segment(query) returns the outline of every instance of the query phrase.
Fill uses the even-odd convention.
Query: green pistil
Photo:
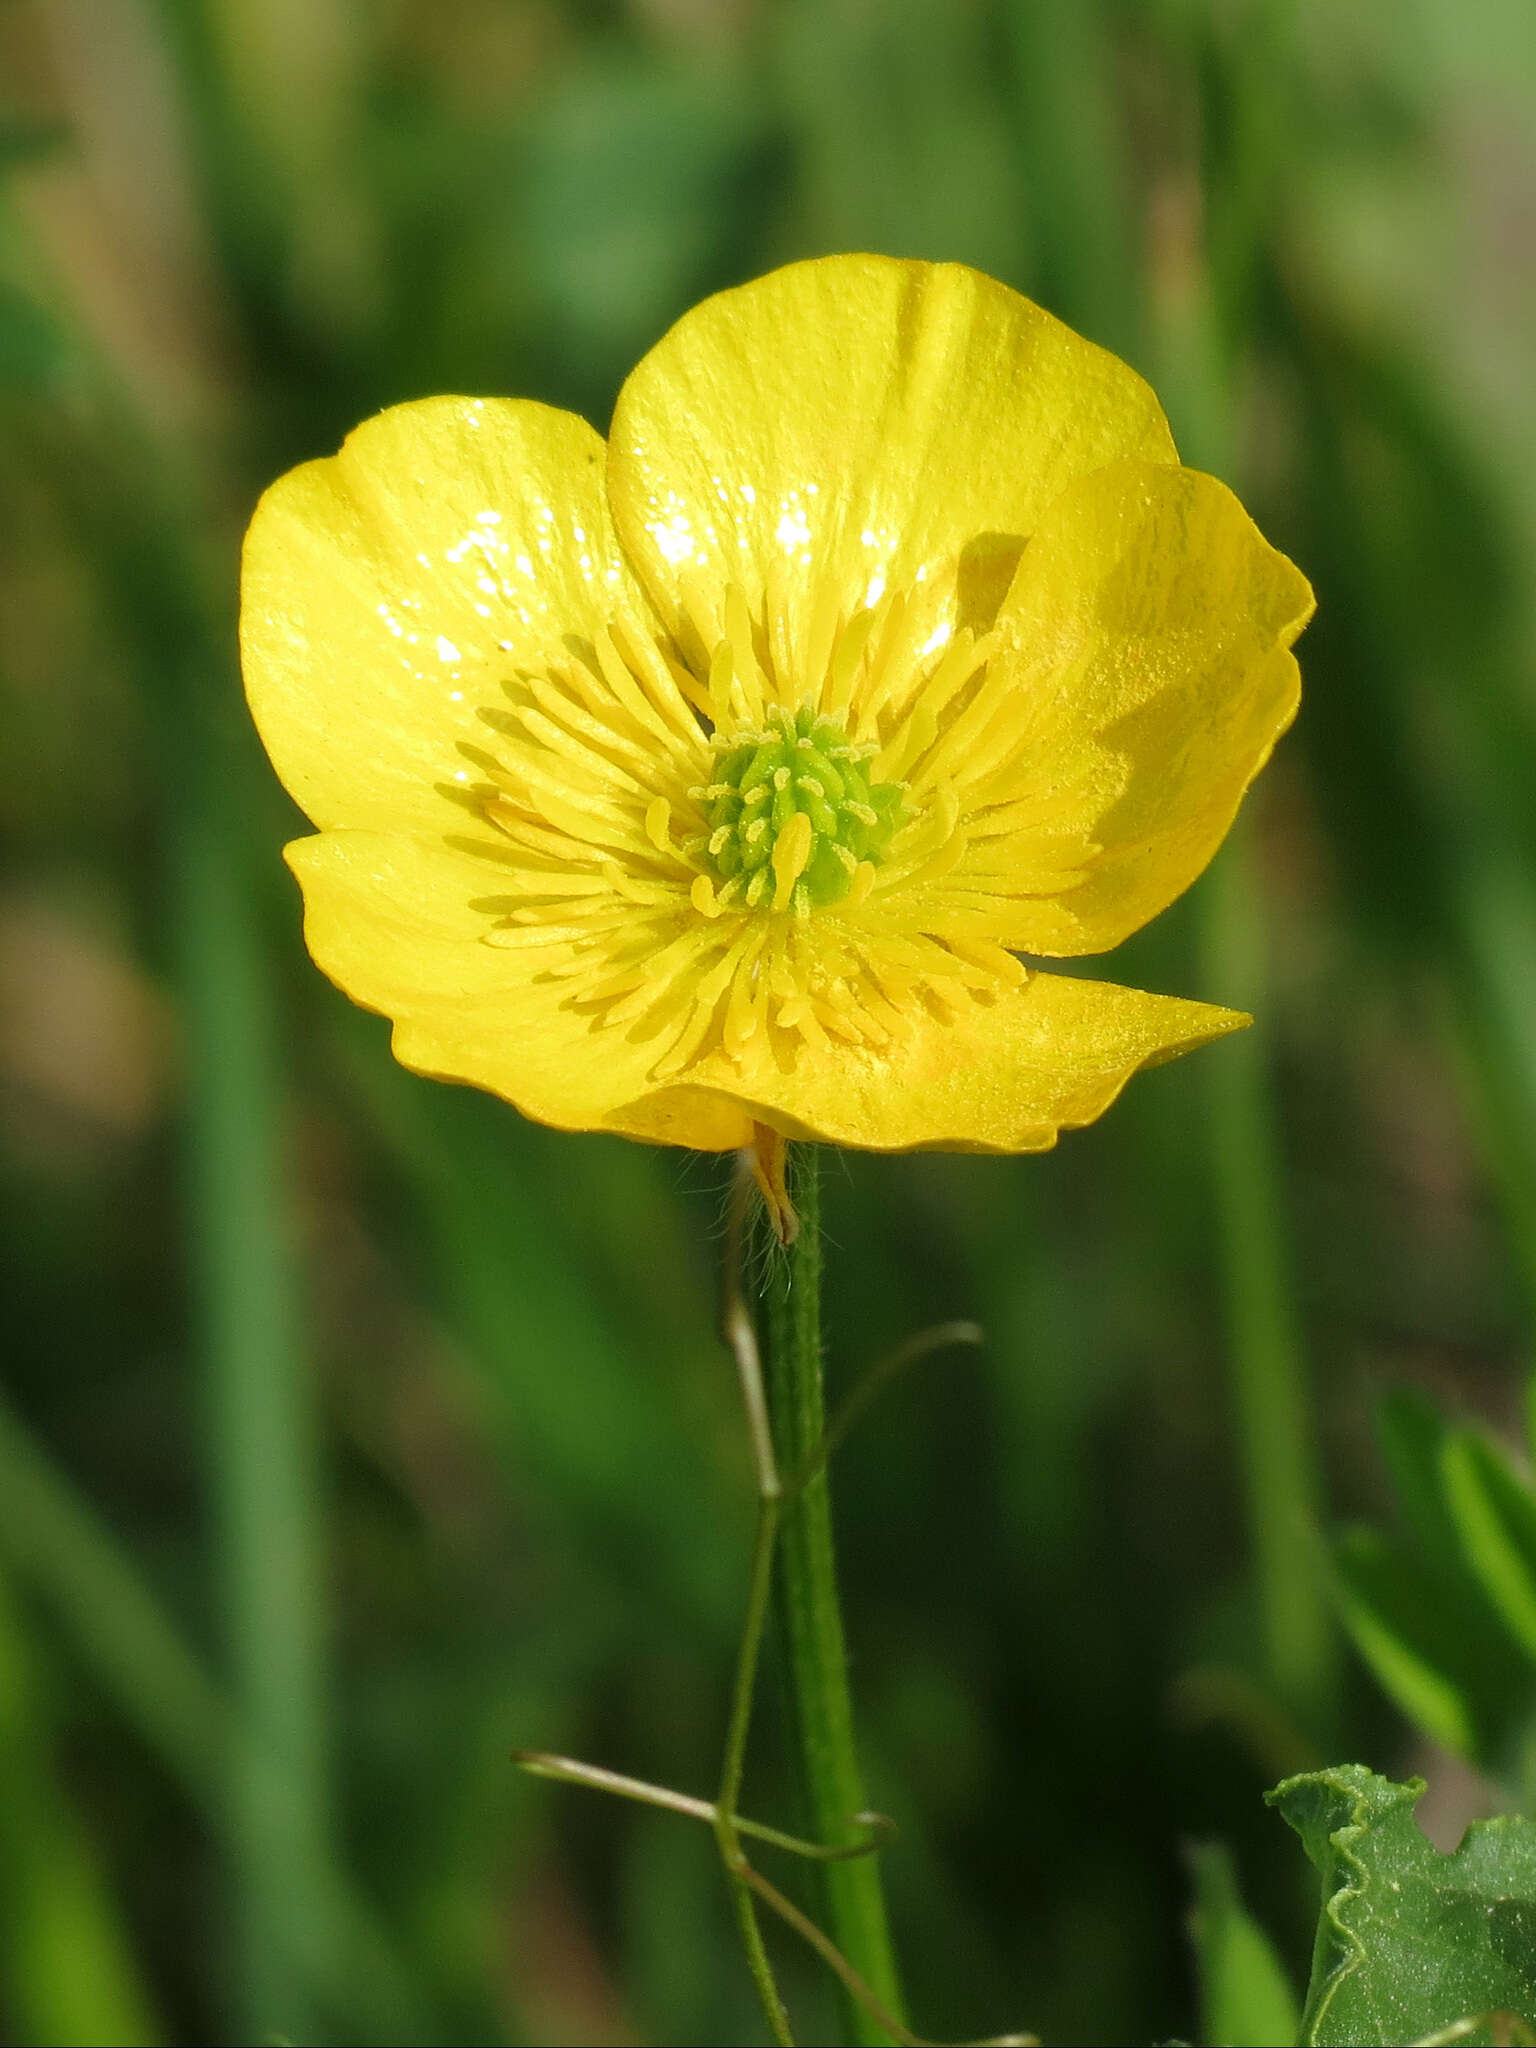
[[[772,906],[778,889],[772,855],[781,835],[797,815],[805,815],[811,828],[808,854],[794,886],[794,907],[800,911],[833,905],[849,895],[861,864],[880,865],[903,818],[903,784],[870,782],[867,759],[878,750],[853,746],[840,724],[804,706],[797,712],[774,710],[765,729],[722,742],[713,782],[694,793],[705,807],[710,831],[697,846],[725,893],[755,908]]]

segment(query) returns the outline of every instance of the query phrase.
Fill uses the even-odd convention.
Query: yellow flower
[[[711,1150],[748,1145],[755,1129],[873,1148],[1040,1149],[1103,1112],[1132,1073],[1245,1023],[1230,1011],[1040,970],[1036,959],[1106,951],[1168,904],[1205,866],[1298,702],[1292,642],[1312,610],[1310,589],[1217,481],[1181,467],[1157,400],[1136,374],[1010,290],[962,267],[847,256],[790,267],[694,309],[643,360],[620,392],[608,444],[577,417],[527,401],[439,398],[392,408],[266,493],[246,541],[242,646],[251,707],[280,777],[320,831],[291,845],[313,957],[356,1000],[393,1018],[395,1053],[411,1069],[492,1089],[541,1121]]]

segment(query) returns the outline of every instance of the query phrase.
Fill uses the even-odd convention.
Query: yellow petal
[[[558,949],[503,950],[485,942],[496,867],[466,852],[393,835],[342,831],[294,842],[286,854],[305,891],[305,937],[316,963],[354,999],[393,1018],[395,1055],[417,1073],[486,1087],[537,1120],[569,1129],[603,1130],[706,1151],[748,1145],[755,1122],[801,1137],[882,1150],[928,1147],[1005,1152],[1047,1149],[1060,1131],[1098,1118],[1134,1073],[1242,1026],[1248,1019],[1222,1008],[1039,972],[1022,987],[947,1024],[923,1013],[908,1040],[883,1054],[843,1046],[825,1058],[801,1057],[791,1073],[751,1082],[721,1053],[702,1061],[684,1084],[657,1085],[648,1077],[657,1049],[566,1007],[563,982],[549,971]]]
[[[961,789],[963,810],[983,794],[1014,823],[1013,836],[977,842],[951,880],[956,891],[975,887],[978,868],[1009,905],[997,935],[1024,952],[1064,955],[1106,951],[1174,900],[1205,867],[1229,828],[1243,794],[1297,711],[1300,675],[1289,648],[1314,609],[1311,589],[1298,570],[1265,542],[1232,493],[1216,480],[1191,470],[1127,463],[1078,482],[1041,520],[998,618],[992,687],[1005,689],[997,730],[1011,728],[1011,749],[983,792]],[[1067,887],[1036,896],[1041,868],[1067,873]],[[998,758],[996,745],[976,751],[979,761]]]
[[[1061,1130],[1086,1125],[1102,1115],[1134,1074],[1245,1026],[1251,1020],[1238,1012],[1093,981],[1036,972],[1022,987],[950,1024],[925,1016],[908,1041],[883,1054],[840,1047],[834,1058],[800,1061],[794,1072],[748,1094],[728,1061],[717,1055],[697,1068],[697,1085],[667,1089],[611,1113],[607,1124],[632,1136],[698,1145],[700,1138],[676,1136],[713,1095],[742,1105],[751,1120],[772,1125],[791,1136],[878,1150],[935,1149],[983,1152],[1020,1152],[1050,1149]]]
[[[808,648],[825,644],[818,605],[849,615],[889,590],[911,594],[946,569],[1002,595],[1020,543],[1071,480],[1117,459],[1177,460],[1163,415],[1149,387],[1127,367],[1012,291],[964,267],[849,255],[799,264],[707,301],[683,318],[631,374],[618,399],[609,440],[609,489],[620,537],[672,631],[697,655],[688,620],[701,601],[723,620],[726,590],[735,585],[762,620],[792,696],[806,697],[821,679],[804,673]]]
[[[567,635],[591,636],[634,589],[612,534],[605,497],[602,440],[579,418],[535,403],[446,397],[394,407],[357,428],[336,457],[309,463],[283,476],[262,498],[246,540],[243,569],[241,642],[248,697],[263,740],[286,787],[317,825],[443,833],[463,817],[443,791],[472,782],[475,770],[460,746],[485,747],[490,733],[480,711],[506,707],[501,677],[564,661]]]
[[[438,842],[365,831],[334,831],[292,843],[285,853],[305,892],[305,940],[317,964],[354,1000],[395,1020],[393,1049],[403,1065],[427,1076],[470,1083],[498,1094],[538,1121],[570,1129],[630,1129],[618,1112],[647,1092],[655,1045],[632,1045],[619,1029],[602,1029],[563,1005],[564,984],[549,972],[559,961],[559,947],[503,949],[486,942],[499,877],[496,864]],[[695,1090],[686,1102],[671,1102],[649,1113],[646,1135],[659,1141],[710,1150],[735,1149],[750,1137],[750,1116],[726,1099]]]

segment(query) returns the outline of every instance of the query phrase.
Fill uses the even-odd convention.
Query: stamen
[[[672,756],[690,757],[698,740],[698,725],[662,663],[652,660],[627,661],[617,639],[617,622],[595,636],[594,649],[602,675],[627,713],[642,730],[661,742]]]
[[[764,717],[764,681],[757,657],[751,621],[744,593],[738,584],[732,583],[727,589],[725,603],[725,626],[733,657],[733,668],[746,718],[756,724]]]
[[[708,700],[710,716],[718,730],[731,722],[734,656],[730,641],[722,639],[716,645],[710,662],[708,684]]]
[[[822,695],[823,713],[829,719],[841,721],[846,715],[852,696],[854,678],[879,615],[879,607],[872,607],[859,612],[843,627],[830,662]]]
[[[615,617],[607,630],[607,636],[622,663],[636,679],[648,698],[688,747],[696,745],[699,735],[698,723],[688,699],[680,687],[673,669],[653,640],[621,617]]]
[[[634,776],[537,709],[523,706],[517,715],[529,736],[542,743],[549,755],[560,762],[568,774],[587,784],[593,791],[616,790],[627,796],[641,793],[642,785]]]
[[[647,836],[659,852],[670,855],[674,850],[670,834],[671,805],[666,797],[656,797],[647,808],[645,815],[645,828]]]
[[[889,594],[883,601],[884,618],[878,644],[871,649],[868,661],[868,678],[861,697],[855,731],[858,739],[866,741],[876,736],[878,716],[892,697],[902,677],[902,664],[895,658],[907,619],[908,601],[904,593],[897,591]]]
[[[856,749],[849,747],[840,729],[808,705],[793,713],[777,707],[761,729],[719,733],[715,740],[717,771],[709,783],[695,787],[694,796],[706,807],[711,828],[699,850],[722,882],[742,876],[747,905],[803,916],[843,900],[862,860],[878,866],[903,820],[902,794],[896,784],[870,784]],[[754,878],[769,865],[773,877]]]
[[[721,624],[712,598],[702,578],[695,571],[685,571],[679,579],[679,590],[686,623],[700,642],[698,651],[707,659],[708,653],[721,639]]]
[[[823,679],[821,698],[823,711],[831,715],[831,706],[826,696],[825,685],[840,619],[840,599],[836,579],[826,575],[822,580],[814,603],[804,645],[803,655],[805,680],[814,691],[819,679]]]
[[[632,738],[618,731],[610,718],[600,717],[576,702],[568,691],[557,689],[547,678],[526,677],[515,687],[506,685],[513,707],[512,716],[530,730],[530,719],[541,714],[564,730],[557,745],[570,748],[574,741],[599,758],[616,753],[635,765],[647,780],[655,773],[655,748],[653,740]],[[480,715],[501,730],[508,729],[484,710]],[[526,693],[539,709],[532,712],[519,693]]]
[[[654,1048],[653,1078],[667,1079],[712,1056],[744,1069],[824,1055],[834,1042],[874,1049],[1019,984],[1027,972],[1000,944],[1023,888],[1014,866],[1021,833],[1040,848],[1028,880],[1058,894],[1089,860],[1077,791],[1029,790],[1009,768],[1022,742],[1016,722],[1001,715],[1007,691],[984,668],[991,643],[959,631],[930,658],[914,642],[937,650],[932,592],[889,592],[845,619],[836,581],[825,581],[807,618],[769,570],[760,603],[741,586],[686,585],[676,645],[623,616],[537,674],[492,672],[509,706],[483,712],[494,750],[466,750],[481,779],[454,794],[487,822],[487,875],[485,943],[519,953],[583,1019]],[[785,699],[786,660],[792,650],[798,698]]]

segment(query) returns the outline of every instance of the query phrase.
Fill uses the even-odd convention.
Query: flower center
[[[717,736],[712,782],[693,793],[706,811],[710,832],[697,847],[719,885],[715,900],[809,916],[811,911],[866,894],[904,816],[904,784],[871,782],[867,764],[878,748],[851,744],[842,725],[806,705],[795,712],[774,708],[762,728]]]

